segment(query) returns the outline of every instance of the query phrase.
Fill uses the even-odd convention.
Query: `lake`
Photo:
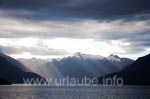
[[[150,86],[120,86],[122,87],[116,86],[108,86],[88,87],[57,87],[39,86],[27,86],[13,85],[11,86],[0,86],[0,99],[150,99]]]

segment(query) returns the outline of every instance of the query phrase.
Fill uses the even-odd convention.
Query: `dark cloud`
[[[64,12],[71,12],[67,14],[69,14],[73,16],[78,15],[79,17],[83,17],[100,18],[104,18],[104,19],[108,18],[124,16],[138,14],[138,13],[142,13],[146,12],[150,10],[150,1],[148,0],[91,0],[94,2],[91,2],[88,4],[77,6],[79,5],[73,6],[64,7]]]
[[[14,1],[10,0],[1,0],[0,3],[0,4],[2,7],[13,8],[34,8],[32,9],[37,8],[44,8],[42,7],[46,8],[51,7],[64,3],[68,1],[69,0],[60,0],[62,1],[56,0],[12,0]]]
[[[60,16],[65,17],[84,18],[94,18],[98,19],[117,18],[122,17],[138,14],[145,13],[149,13],[150,11],[150,1],[148,0],[81,0],[83,1],[77,0],[37,0],[1,0],[0,2],[0,6],[6,8],[15,8],[19,9],[20,8],[35,12],[36,12],[35,15],[36,17],[38,14],[39,18],[41,16],[45,18],[46,17],[50,17],[54,15],[55,17]],[[28,17],[30,16],[25,16],[24,14],[24,17]],[[40,11],[41,14],[39,15],[39,11]],[[43,10],[40,9],[45,9]],[[34,15],[33,16],[34,18]]]

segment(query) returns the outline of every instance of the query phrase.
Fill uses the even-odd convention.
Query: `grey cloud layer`
[[[55,49],[44,47],[39,46],[35,47],[30,47],[16,46],[0,46],[0,52],[2,52],[8,54],[20,54],[26,52],[27,52],[33,55],[47,56],[48,54],[48,56],[51,55],[66,55],[70,53],[64,50],[61,50]]]
[[[1,0],[0,2],[0,6],[4,8],[12,8],[16,9],[20,8],[30,10],[28,11],[33,11],[34,14],[40,16],[47,18],[51,18],[54,14],[55,17],[60,17],[60,16],[64,18],[65,17],[84,18],[94,18],[98,19],[103,18],[105,19],[114,17],[119,18],[117,17],[131,15],[142,13],[149,13],[150,11],[150,1],[148,0]],[[46,14],[44,15],[38,15],[38,12],[41,11],[40,13]],[[30,17],[25,15],[23,16],[19,16],[22,17],[28,17],[26,18]],[[53,14],[48,14],[48,13],[52,13]],[[42,10],[43,9],[45,10]]]
[[[29,37],[42,39],[61,38],[76,38],[87,39],[89,38],[97,40],[101,42],[108,42],[112,40],[123,40],[123,42],[128,42],[132,45],[126,46],[127,47],[122,46],[127,52],[128,53],[135,53],[144,51],[145,49],[150,47],[150,41],[149,36],[150,38],[150,32],[149,34],[150,29],[149,24],[150,24],[150,20],[128,21],[121,20],[109,21],[111,22],[104,21],[90,20],[86,20],[80,21],[82,20],[76,21],[34,21],[15,19],[6,18],[2,18],[1,17],[0,22],[3,23],[0,27],[0,37],[3,38],[25,38]],[[38,52],[41,53],[43,52]]]

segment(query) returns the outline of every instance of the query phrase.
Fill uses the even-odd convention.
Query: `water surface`
[[[116,87],[111,86],[107,87],[106,86],[92,87],[59,87],[35,86],[19,86],[13,85],[15,86],[0,86],[0,99],[150,99],[150,87],[148,86],[124,86],[120,87],[114,86]]]

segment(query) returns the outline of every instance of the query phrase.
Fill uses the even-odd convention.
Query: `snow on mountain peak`
[[[107,57],[108,60],[116,62],[121,62],[121,58],[119,56],[115,55],[109,55],[111,56]]]
[[[109,57],[120,58],[118,55],[111,54]]]
[[[103,59],[105,58],[99,55],[95,55],[87,54],[83,54],[79,52],[75,53],[74,53],[73,57],[86,59]]]

